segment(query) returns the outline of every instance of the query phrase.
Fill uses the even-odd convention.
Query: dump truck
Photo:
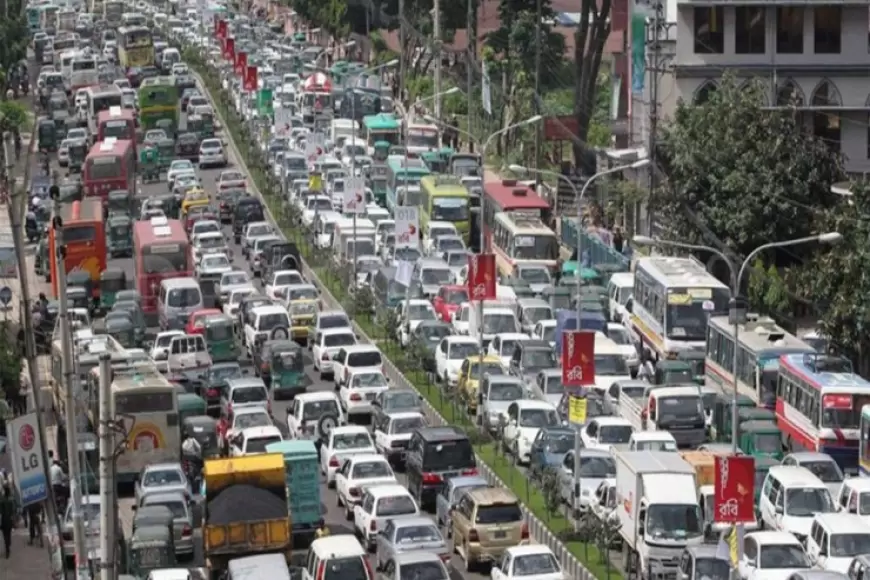
[[[229,560],[243,556],[266,553],[283,553],[289,564],[292,545],[291,526],[285,478],[285,463],[283,455],[279,453],[266,454],[209,460],[205,462],[203,474],[205,491],[205,500],[203,510],[203,537],[205,561],[211,578],[216,578],[227,569]]]

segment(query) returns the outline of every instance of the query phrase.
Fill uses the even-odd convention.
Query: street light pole
[[[738,438],[738,409],[737,400],[739,395],[737,366],[738,362],[738,342],[740,321],[737,315],[738,298],[742,284],[742,279],[746,268],[755,256],[768,249],[788,247],[814,242],[829,244],[839,243],[843,236],[837,232],[831,232],[816,235],[778,242],[773,242],[761,245],[750,252],[741,264],[740,268],[736,270],[734,261],[723,252],[713,247],[652,238],[647,236],[637,236],[633,237],[633,243],[640,246],[658,246],[671,247],[695,251],[705,251],[716,255],[726,263],[731,277],[731,298],[729,302],[729,315],[732,324],[735,346],[733,353],[731,373],[733,391],[732,410],[732,451],[735,455],[739,453]]]

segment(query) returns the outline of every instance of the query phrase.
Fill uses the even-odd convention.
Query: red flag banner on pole
[[[594,355],[595,333],[591,331],[580,331],[572,330],[563,332],[562,341],[561,356],[562,382],[565,387],[575,387],[595,385],[595,366]]]
[[[715,461],[714,496],[714,522],[719,523],[747,523],[755,520],[754,505],[754,492],[755,478],[754,458],[750,456],[716,456]]]
[[[234,38],[230,37],[225,40],[223,55],[223,58],[231,62],[235,62]]]
[[[234,70],[235,74],[240,77],[243,77],[247,69],[247,56],[246,52],[237,52],[236,55]]]
[[[258,87],[258,70],[256,66],[248,66],[245,74],[244,79],[243,89],[248,92],[253,92],[257,91]]]
[[[220,19],[217,22],[216,37],[223,39],[227,37],[227,24],[226,20]]]
[[[496,263],[494,254],[471,254],[468,259],[468,274],[467,278],[468,292],[471,300],[492,300],[496,298]]]

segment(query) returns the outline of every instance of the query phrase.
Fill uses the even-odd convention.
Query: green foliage
[[[778,270],[773,264],[766,268],[763,261],[760,257],[754,260],[749,271],[748,290],[748,297],[753,309],[759,309],[762,313],[772,315],[781,315],[788,311],[790,300],[785,281]]]
[[[786,240],[809,235],[815,230],[812,208],[822,209],[833,205],[837,199],[829,187],[843,175],[840,161],[821,141],[806,133],[790,112],[777,113],[763,109],[762,86],[754,84],[747,87],[739,86],[732,77],[725,77],[706,103],[699,105],[679,104],[672,123],[663,130],[661,138],[663,160],[671,182],[657,194],[658,213],[669,216],[669,226],[675,238],[688,243],[703,243],[697,221],[703,222],[716,237],[739,255],[746,255],[761,244],[776,240]],[[697,219],[689,219],[687,210],[693,212]]]
[[[383,307],[377,311],[376,322],[377,326],[383,330],[383,336],[389,341],[395,340],[400,323],[398,315],[395,309]]]
[[[492,50],[492,61],[491,72],[501,72],[513,80],[529,83],[529,75],[534,80],[534,71],[538,70],[536,58],[536,37],[539,27],[535,0],[503,0],[499,3],[500,27],[486,36],[485,45]],[[544,85],[554,82],[554,77],[561,74],[561,64],[564,60],[565,42],[563,35],[554,32],[547,22],[553,18],[554,14],[549,0],[541,0],[542,16],[544,23],[540,25],[541,44],[540,67],[541,81]],[[513,77],[514,73],[522,75],[518,78]]]
[[[590,142],[597,99],[599,76],[604,48],[611,29],[610,19],[612,0],[581,0],[579,14],[579,24],[575,31],[574,48],[575,88],[574,112],[578,125],[574,148],[575,163],[589,173],[593,169],[587,166],[585,152]],[[601,139],[604,135],[596,134],[595,139]]]
[[[348,38],[350,30],[350,24],[345,18],[348,7],[347,0],[292,0],[292,8],[305,19],[316,27],[320,27],[334,37],[340,39]]]
[[[554,468],[549,467],[544,470],[540,488],[543,496],[547,513],[551,518],[557,514],[562,504],[560,473]]]
[[[30,37],[25,11],[26,5],[25,0],[7,0],[4,4],[4,17],[0,23],[0,37],[2,41],[0,45],[0,70],[4,73],[10,69],[10,67],[26,58],[27,47]],[[2,98],[5,98],[6,88],[6,79],[4,74],[2,86]]]
[[[375,305],[375,299],[372,290],[367,286],[363,286],[353,293],[354,307],[354,312],[361,313],[369,313],[373,312]]]
[[[15,101],[0,101],[0,131],[22,131],[26,129],[28,122],[28,110],[26,106],[19,102]]]

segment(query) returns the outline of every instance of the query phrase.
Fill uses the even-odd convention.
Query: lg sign
[[[39,467],[40,463],[38,455],[34,450],[34,446],[36,439],[36,435],[34,430],[30,424],[24,424],[19,431],[19,443],[20,449],[24,452],[20,458],[21,464],[21,470],[26,473]]]
[[[42,461],[42,447],[36,425],[36,417],[34,412],[14,419],[11,423],[10,433],[16,434],[11,446],[13,461],[14,481],[18,489],[21,501],[24,506],[47,499],[47,483],[45,471]]]

